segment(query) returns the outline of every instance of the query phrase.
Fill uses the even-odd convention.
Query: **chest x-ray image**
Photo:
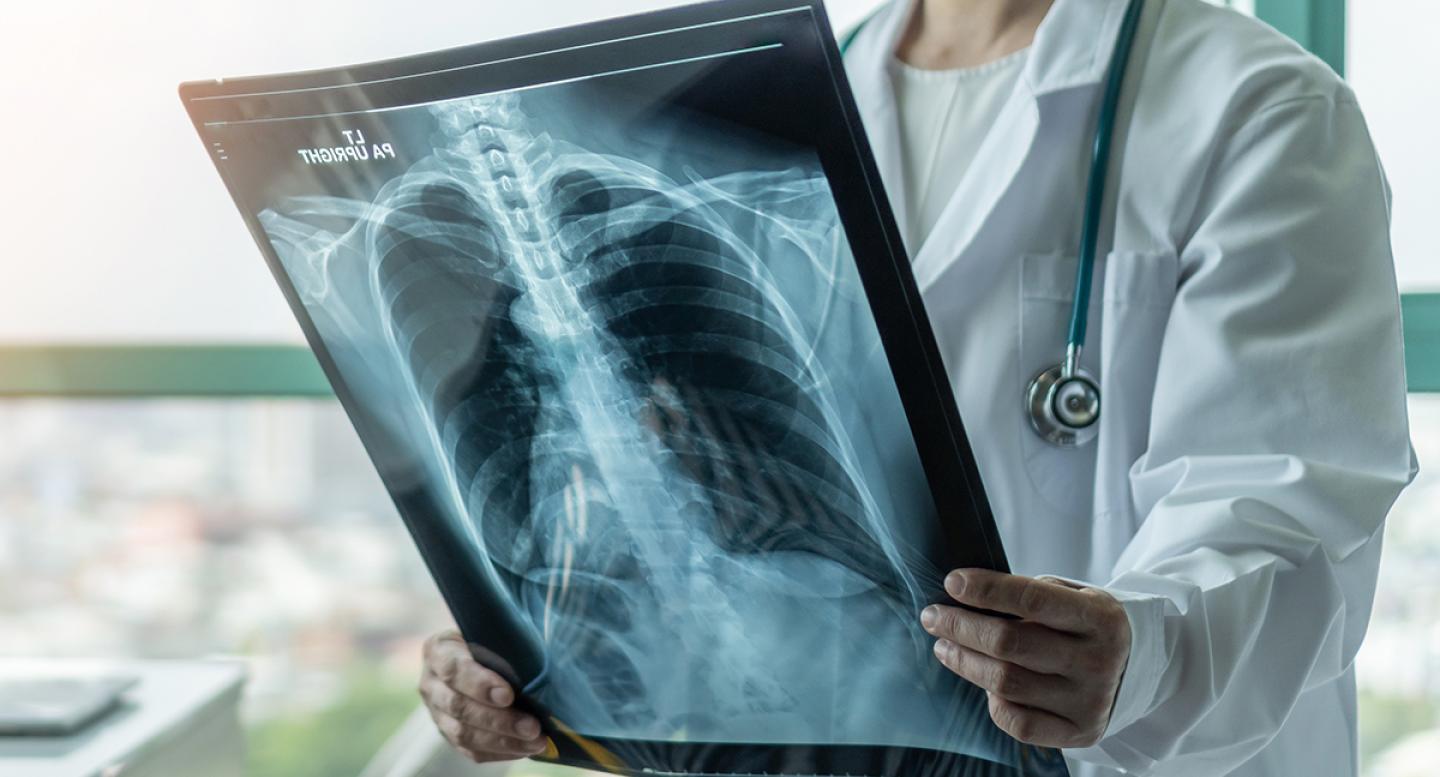
[[[942,595],[941,579],[955,566],[1004,567],[1004,558],[938,359],[818,4],[743,0],[706,4],[380,64],[297,75],[186,85],[181,94],[478,659],[512,679],[555,743],[549,760],[612,771],[700,774],[1064,775],[1060,754],[1017,744],[989,721],[985,696],[934,661],[917,613]]]

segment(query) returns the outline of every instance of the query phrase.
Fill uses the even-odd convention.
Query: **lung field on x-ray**
[[[344,337],[372,373],[398,372],[394,387],[351,387],[362,401],[405,406],[399,414],[461,527],[545,649],[545,673],[535,692],[565,720],[585,733],[631,736],[818,740],[845,726],[834,706],[838,674],[863,671],[836,642],[865,639],[923,653],[928,646],[912,623],[922,603],[912,568],[917,554],[894,537],[884,498],[868,489],[838,406],[837,384],[813,345],[836,309],[852,310],[859,291],[826,181],[813,154],[789,154],[790,165],[704,174],[675,161],[683,142],[666,150],[670,176],[644,161],[555,139],[517,97],[496,95],[430,107],[438,129],[433,152],[366,198],[294,197],[261,214],[260,218],[326,340]]]

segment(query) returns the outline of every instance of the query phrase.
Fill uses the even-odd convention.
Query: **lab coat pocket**
[[[1116,252],[1107,259],[1108,268],[1104,281],[1105,299],[1098,312],[1099,330],[1094,329],[1097,319],[1092,317],[1090,347],[1097,350],[1100,382],[1104,392],[1098,451],[1097,503],[1113,514],[1113,519],[1104,523],[1117,535],[1109,538],[1094,537],[1097,546],[1109,542],[1118,556],[1119,548],[1138,528],[1141,518],[1136,512],[1130,490],[1130,469],[1147,448],[1159,360],[1164,337],[1178,289],[1179,258],[1173,251]]]
[[[1076,448],[1059,448],[1041,439],[1031,427],[1023,393],[1037,374],[1060,363],[1066,350],[1078,259],[1059,253],[1023,255],[1021,261],[1019,352],[1020,375],[1016,376],[1017,427],[1026,473],[1040,500],[1053,511],[1078,517],[1091,513],[1094,499],[1105,500],[1112,496],[1096,478],[1099,452],[1111,447],[1105,438],[1114,428],[1128,431],[1135,426],[1128,417],[1135,411],[1126,398],[1133,395],[1135,376],[1127,337],[1114,337],[1115,332],[1145,331],[1144,339],[1162,328],[1174,293],[1175,263],[1172,257],[1156,253],[1114,252],[1102,260],[1094,280],[1086,344],[1081,366],[1097,378],[1102,390],[1100,441]],[[1126,367],[1126,375],[1108,369],[1112,360]]]

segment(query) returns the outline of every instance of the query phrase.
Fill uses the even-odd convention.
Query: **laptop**
[[[125,691],[137,683],[137,678],[129,675],[100,675],[96,676],[63,676],[26,678],[0,677],[0,736],[65,736],[79,732],[120,705]]]

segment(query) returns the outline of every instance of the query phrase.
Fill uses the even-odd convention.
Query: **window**
[[[1440,509],[1440,471],[1424,468],[1414,483],[1402,496],[1388,520],[1377,597],[1369,631],[1357,661],[1360,695],[1361,756],[1367,777],[1402,777],[1432,773],[1440,747],[1433,730],[1440,724],[1440,606],[1440,583],[1434,572],[1440,565],[1440,531],[1436,530],[1435,516]],[[1440,462],[1440,395],[1415,395],[1411,402],[1412,438],[1421,462]]]
[[[1440,587],[1433,574],[1440,561],[1440,531],[1435,520],[1440,504],[1440,395],[1416,395],[1411,402],[1412,438],[1423,470],[1389,516],[1376,604],[1367,639],[1356,662],[1360,694],[1361,759],[1366,777],[1400,777],[1433,773],[1440,748],[1440,628]],[[1440,82],[1429,75],[1440,71],[1440,55],[1429,35],[1440,22],[1440,7],[1426,0],[1356,1],[1348,3],[1347,73],[1366,115],[1393,190],[1393,241],[1398,277],[1404,292],[1440,292],[1440,249],[1428,230],[1440,205],[1440,147],[1434,143],[1433,123],[1440,118]],[[1431,325],[1418,304],[1408,304],[1410,378],[1430,380],[1440,355],[1434,352],[1440,340],[1417,328]],[[1411,303],[1434,298],[1416,297]]]
[[[1394,193],[1394,249],[1402,291],[1440,291],[1440,243],[1430,231],[1440,207],[1440,144],[1436,144],[1435,122],[1440,119],[1440,49],[1434,45],[1433,33],[1440,25],[1440,5],[1428,0],[1388,0],[1384,2],[1351,1],[1349,5],[1347,74],[1364,109]]]
[[[344,415],[332,400],[276,399],[262,380],[248,399],[0,399],[0,654],[179,656],[214,653],[246,656],[252,671],[246,704],[255,777],[354,775],[413,706],[420,639],[450,620]],[[18,342],[190,343],[243,342],[302,346],[299,332],[188,124],[173,89],[180,80],[364,61],[681,2],[677,0],[550,0],[538,3],[360,0],[255,0],[241,16],[215,5],[155,0],[139,15],[124,4],[82,0],[68,4],[27,3],[10,10],[0,30],[0,69],[25,74],[46,62],[44,78],[0,78],[0,101],[15,115],[41,119],[0,123],[0,148],[15,149],[0,196],[7,232],[7,283],[0,283],[0,393],[13,389],[17,376],[4,346]],[[1371,633],[1359,657],[1362,753],[1367,777],[1431,774],[1440,753],[1440,590],[1439,473],[1425,468],[1391,515]],[[1409,292],[1440,292],[1440,249],[1428,233],[1429,215],[1440,210],[1440,153],[1432,127],[1440,115],[1440,51],[1428,40],[1440,23],[1440,7],[1429,0],[1351,1],[1346,68],[1364,108],[1395,192],[1395,249],[1402,288]],[[1414,441],[1423,466],[1440,468],[1440,395],[1416,395],[1411,402]],[[879,0],[829,0],[834,27],[847,30]],[[1261,17],[1276,8],[1317,10],[1318,0],[1258,0]],[[510,777],[557,773],[524,763]],[[1253,14],[1257,0],[1215,0]],[[1413,358],[1440,359],[1412,345]]]
[[[182,109],[175,88],[183,80],[303,69],[374,60],[682,3],[682,0],[549,0],[531,3],[394,0],[254,0],[239,14],[231,6],[182,0],[152,0],[141,13],[126,3],[82,0],[77,3],[25,3],[8,9],[0,33],[0,72],[17,75],[0,79],[0,100],[9,115],[29,119],[0,122],[0,148],[25,151],[9,154],[0,203],[6,229],[7,281],[23,272],[23,282],[0,283],[0,341],[69,341],[302,342],[302,337]],[[879,0],[837,0],[830,4],[836,29],[845,29]]]

